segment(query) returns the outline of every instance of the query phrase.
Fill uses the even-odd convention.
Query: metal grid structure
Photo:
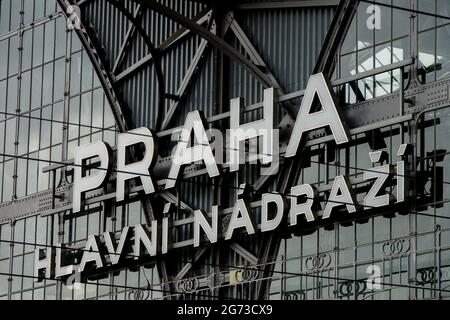
[[[2,193],[0,239],[0,297],[10,299],[258,299],[357,299],[444,298],[448,296],[448,225],[446,155],[449,147],[445,141],[449,100],[448,62],[450,58],[448,45],[450,6],[443,1],[433,0],[433,6],[425,6],[423,0],[337,1],[257,1],[220,3],[215,1],[70,0],[2,0],[0,8],[0,51],[5,62],[0,70],[0,129],[5,131],[2,149]],[[203,168],[193,165],[185,168],[180,186],[172,191],[159,191],[155,197],[145,197],[140,193],[117,205],[110,194],[95,193],[80,214],[71,213],[72,148],[91,141],[105,140],[115,145],[117,133],[143,126],[156,129],[163,148],[156,167],[164,175],[172,146],[171,136],[190,111],[203,110],[210,128],[227,129],[230,99],[240,96],[246,100],[246,122],[260,118],[264,88],[277,88],[281,133],[289,136],[309,75],[319,72],[330,78],[354,142],[337,148],[325,130],[311,133],[302,148],[307,151],[292,160],[283,159],[278,175],[260,177],[258,165],[245,165],[241,171],[210,180]],[[367,152],[385,149],[393,163],[400,144],[410,143],[416,152],[410,158],[411,197],[406,206],[395,206],[383,211],[370,209],[366,215],[322,225],[244,237],[219,245],[190,249],[193,209],[210,210],[215,203],[227,208],[238,198],[235,191],[242,183],[253,184],[254,215],[258,217],[257,200],[260,193],[275,191],[287,194],[292,186],[302,182],[315,184],[324,200],[334,177],[345,172],[361,194],[368,189],[360,178],[371,166]],[[176,224],[176,253],[165,255],[145,264],[95,275],[77,289],[51,279],[34,284],[32,265],[34,248],[62,243],[77,257],[88,235],[119,231],[124,227],[161,218],[165,203],[173,203],[177,209],[170,214]],[[383,290],[367,288],[367,266],[380,266]],[[382,28],[368,28],[371,10],[381,10]],[[81,8],[78,28],[68,26],[73,6]],[[238,271],[244,275],[238,283],[230,279]],[[280,148],[284,151],[287,142],[282,139]]]

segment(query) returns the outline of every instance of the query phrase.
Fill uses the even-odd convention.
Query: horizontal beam
[[[277,1],[267,2],[245,3],[237,4],[236,9],[243,10],[273,9],[298,8],[312,7],[335,6],[339,5],[339,0],[300,0],[296,1]]]
[[[347,77],[333,81],[332,82],[332,86],[337,86],[356,81],[364,79],[371,76],[377,75],[394,70],[409,66],[414,64],[414,58],[409,58],[404,60],[377,68],[360,73]]]

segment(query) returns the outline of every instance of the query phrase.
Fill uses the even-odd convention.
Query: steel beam
[[[80,28],[74,28],[75,31],[91,61],[91,62],[103,88],[107,99],[112,109],[115,119],[120,131],[128,131],[128,125],[122,112],[123,109],[113,87],[113,83],[110,72],[105,67],[105,63],[103,62],[103,58],[98,52],[94,44],[89,37],[87,31],[82,23],[80,23]],[[62,9],[63,14],[67,21],[67,7],[72,4],[66,0],[56,0]]]
[[[197,262],[210,247],[211,246],[204,246],[200,248],[195,252],[195,253],[193,261],[185,264],[175,277],[175,280],[179,280],[185,277],[186,274],[191,270],[194,263]]]
[[[74,28],[81,42],[89,57],[103,88],[108,101],[112,109],[115,119],[120,131],[124,132],[128,130],[128,124],[121,110],[123,110],[117,97],[112,82],[111,72],[104,67],[103,58],[98,52],[94,44],[89,37],[87,32],[82,23],[80,21],[80,28]],[[110,0],[110,3],[127,17],[144,39],[155,62],[155,69],[158,76],[160,96],[160,111],[164,110],[164,104],[165,86],[161,67],[159,61],[159,56],[154,47],[149,37],[135,19],[133,15],[127,11],[119,1]],[[168,281],[167,271],[164,259],[159,259],[157,264],[159,273],[166,284]],[[156,219],[150,202],[146,197],[142,202],[147,214],[152,215],[148,218],[152,220]],[[57,0],[67,21],[67,8],[71,3],[67,0]],[[171,291],[171,287],[165,289]],[[161,117],[161,112],[158,116]]]
[[[144,67],[152,63],[153,59],[152,55],[148,54],[132,65],[125,70],[115,76],[114,79],[115,83],[119,83],[125,80],[129,77],[133,75]],[[162,54],[172,48],[172,47],[191,33],[188,29],[182,27],[173,34],[161,44],[156,49]],[[196,23],[201,24],[205,23],[209,19],[211,15],[211,11],[208,9],[206,13],[202,13],[197,17],[193,19]]]
[[[123,60],[125,56],[125,52],[130,45],[133,38],[136,33],[136,28],[134,24],[130,23],[130,25],[127,31],[127,33],[120,49],[117,57],[111,71],[114,75],[115,74],[117,70],[123,62]],[[135,10],[133,15],[135,20],[139,21],[142,16],[143,12],[141,9],[141,6],[142,5],[138,4]]]
[[[253,45],[239,24],[234,18],[233,13],[230,13],[231,25],[230,27],[237,38],[239,42],[247,53],[254,64],[260,67],[260,69],[264,70],[269,80],[269,86],[277,89],[279,94],[284,95],[285,91],[268,67],[257,50]],[[288,102],[283,105],[290,116],[295,119],[297,112],[296,108],[290,103]]]
[[[200,62],[204,54],[208,44],[207,40],[203,39],[202,40],[197,50],[187,71],[185,76],[182,81],[176,95],[178,99],[171,102],[170,108],[165,115],[165,117],[162,123],[162,130],[166,130],[174,116],[176,111],[180,104],[182,98],[186,93],[186,91],[191,82],[192,82],[196,72],[198,71]],[[211,28],[214,33],[216,28],[214,22]]]
[[[243,258],[252,265],[256,265],[258,262],[258,258],[236,242],[234,242],[230,244],[227,246]]]
[[[165,81],[162,70],[160,53],[156,49],[153,44],[150,38],[146,32],[140,24],[134,17],[123,5],[120,0],[107,0],[107,2],[126,16],[129,21],[133,24],[140,35],[143,39],[148,49],[153,57],[155,71],[158,83],[158,91],[159,95],[158,100],[158,110],[156,122],[154,129],[159,131],[161,127],[163,117],[165,102]]]
[[[221,50],[231,59],[237,62],[241,65],[257,78],[266,88],[270,86],[270,82],[266,74],[265,74],[255,65],[222,39],[205,28],[199,25],[181,14],[158,2],[151,0],[131,0],[142,5],[156,12],[165,16],[202,37],[208,41],[213,46]]]

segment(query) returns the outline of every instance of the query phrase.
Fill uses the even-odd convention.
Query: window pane
[[[59,19],[56,19],[56,26],[55,28],[56,38],[55,57],[56,59],[64,56],[66,51],[66,44],[65,46],[66,40],[66,23],[65,19],[61,18],[57,18]]]
[[[373,30],[369,29],[369,25],[368,22],[371,17],[372,13],[368,13],[369,6],[373,6],[371,4],[360,2],[358,6],[357,14],[358,24],[358,44],[358,49],[368,48],[367,47],[373,46],[374,36]]]
[[[431,30],[419,34],[418,39],[419,57],[419,61],[421,68],[419,72],[422,82],[426,83],[430,82],[435,81],[435,36],[435,30]]]
[[[6,106],[6,100],[7,84],[7,80],[2,80],[4,81],[0,81],[0,120],[2,120],[5,118]]]
[[[65,64],[64,59],[60,59],[56,61],[55,60],[54,83],[54,101],[58,101],[63,99],[64,95],[65,75]]]
[[[21,85],[20,108],[21,112],[25,112],[29,110],[30,108],[30,100],[31,80],[31,73],[32,72],[29,71],[22,73]]]
[[[392,9],[388,6],[380,5],[376,5],[377,10],[379,10],[379,24],[375,30],[375,40],[377,44],[391,40],[392,26]],[[384,4],[390,5],[392,0],[382,0],[377,2]],[[374,23],[370,19],[368,23]],[[372,14],[376,14],[373,11]]]
[[[72,96],[79,93],[80,91],[80,86],[81,66],[81,53],[77,53],[77,54],[72,55],[71,64],[71,70],[70,89],[70,93]]]
[[[39,110],[31,113],[30,125],[29,146],[29,152],[33,152],[39,149],[40,126],[40,120],[39,122],[40,116],[40,112]]]
[[[45,24],[45,34],[44,59],[44,63],[54,59],[54,53],[55,25],[55,21],[53,20]]]
[[[37,107],[41,106],[42,85],[42,67],[39,67],[32,70],[32,93],[31,108],[33,109]]]
[[[52,134],[52,144],[57,144],[62,142],[63,124],[62,126],[63,118],[64,107],[62,102],[58,103],[53,106],[53,113]]]
[[[32,59],[33,41],[32,43],[33,32],[30,30],[24,33],[23,38],[23,49],[22,66],[22,70],[27,70],[31,68]]]
[[[44,33],[44,27],[41,25],[33,29],[33,66],[37,66],[42,64],[43,58],[43,53]]]
[[[47,105],[51,103],[52,103],[53,93],[53,63],[49,63],[44,66],[44,71],[43,78],[44,76],[43,86],[42,101],[42,105]]]
[[[15,0],[4,0],[0,1],[0,34],[6,33],[9,29],[10,13],[10,2]]]
[[[405,10],[403,10],[393,9],[393,15],[394,19],[393,19],[395,22],[393,30],[393,37],[394,39],[408,35],[410,30],[410,23],[411,19],[410,17],[411,13]],[[394,3],[397,6],[408,8],[409,8],[409,4],[410,0],[395,0]]]
[[[0,79],[3,79],[7,77],[8,59],[8,55],[9,43],[8,39],[6,40],[0,41]]]
[[[437,33],[437,80],[448,78],[450,74],[450,40],[449,42],[450,36],[450,24],[444,27],[438,28]]]

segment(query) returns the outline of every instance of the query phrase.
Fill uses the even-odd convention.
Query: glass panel
[[[48,189],[49,187],[49,175],[48,173],[44,173],[42,172],[43,168],[49,165],[50,164],[46,161],[42,161],[45,160],[49,160],[50,154],[49,155],[50,149],[46,149],[39,152],[39,158],[40,160],[38,166],[39,173],[38,182],[38,191],[43,191]]]
[[[42,104],[43,105],[47,105],[51,103],[52,103],[53,95],[53,63],[49,63],[45,65],[44,64],[43,76],[45,80],[43,83]]]
[[[56,21],[55,33],[57,34],[55,35],[56,39],[55,54],[56,59],[64,56],[66,52],[66,46],[64,45],[66,42],[66,22],[64,18],[57,18]]]
[[[20,18],[21,2],[19,1],[11,1],[11,9],[10,13],[11,17],[10,24],[10,30],[14,30],[19,28],[20,22]]]
[[[436,8],[438,8],[438,14],[445,17],[450,17],[450,2],[446,0],[436,0]],[[437,26],[439,26],[450,23],[450,20],[448,19],[443,19],[438,17],[437,20]]]
[[[395,23],[394,24],[394,28],[392,29],[393,33],[393,37],[394,39],[402,37],[408,35],[410,31],[410,23],[411,17],[410,19],[411,13],[407,10],[403,10],[393,9],[393,15]],[[407,8],[409,9],[410,0],[396,0],[392,2],[395,6]]]
[[[45,24],[45,32],[44,37],[45,41],[44,52],[44,63],[54,59],[54,50],[55,42],[54,44],[55,38],[55,21],[53,20]]]
[[[80,132],[80,136],[83,136],[87,134],[91,133],[91,119],[92,99],[92,92],[89,92],[81,95],[81,111]]]
[[[11,0],[3,0],[1,1],[0,2],[0,34],[3,34],[9,31],[10,11]]]
[[[29,289],[33,287],[34,279],[33,280],[34,272],[34,253],[29,253],[31,254],[26,254],[24,257],[24,267],[23,274],[28,277],[23,277],[23,289]]]
[[[29,24],[33,21],[34,9],[34,0],[24,0],[24,23],[25,25]]]
[[[32,70],[32,85],[31,108],[33,109],[37,107],[41,106],[42,86],[42,67],[39,67]]]
[[[450,35],[450,25],[446,25],[448,26],[442,27],[437,29],[437,52],[436,56],[437,70],[437,80],[448,78],[450,75],[450,41],[449,43]]]
[[[27,165],[27,160],[23,159],[18,159],[18,164],[17,183],[16,196],[19,198],[23,197],[26,195],[27,177],[27,171],[26,173]]]
[[[71,64],[71,70],[70,89],[70,93],[72,96],[78,93],[80,93],[81,70],[81,53],[77,53],[72,55]]]
[[[8,292],[8,280],[9,276],[8,275],[10,271],[9,268],[9,260],[7,259],[5,260],[0,260],[0,295],[7,294]]]
[[[7,77],[8,62],[9,56],[8,57],[9,41],[7,40],[2,40],[4,41],[0,41],[0,79],[3,79]]]
[[[40,126],[40,110],[36,111],[35,111],[30,114],[30,127],[29,146],[29,152],[33,152],[39,149]]]
[[[10,253],[10,249],[11,233],[11,228],[9,223],[1,225],[0,234],[0,240],[2,240],[0,243],[0,259],[10,258],[9,257]]]
[[[423,12],[428,14],[419,14],[418,18],[419,24],[419,31],[422,31],[427,29],[432,28],[435,26],[435,18],[433,15],[435,12],[435,0],[418,0],[418,11]]]
[[[28,194],[32,194],[37,192],[37,185],[38,165],[38,161],[33,160],[29,160],[31,161],[28,161],[28,171],[27,188],[27,192]],[[38,154],[37,153],[33,153],[28,156],[33,159],[37,158]]]
[[[42,25],[33,29],[33,66],[37,66],[42,64],[43,60],[43,54],[44,34],[44,26]]]
[[[374,34],[373,29],[369,29],[371,18],[372,20],[373,13],[366,13],[369,12],[373,12],[368,7],[373,5],[366,3],[360,2],[358,6],[357,13],[358,24],[357,35],[358,33],[357,45],[358,49],[361,49],[373,46],[374,38]]]
[[[49,147],[51,143],[50,138],[51,140],[51,130],[52,124],[51,120],[52,106],[49,106],[42,109],[42,116],[41,114],[42,119],[41,124],[40,145],[41,149]]]
[[[7,102],[7,111],[10,115],[8,116],[10,116],[16,113],[17,105],[17,86],[18,82],[16,77],[12,77],[8,79],[8,83]]]
[[[93,75],[93,71],[92,66],[90,60],[86,51],[83,51],[83,55],[82,60],[83,58],[82,67],[82,91],[84,91],[88,90],[92,88]]]
[[[7,80],[2,80],[4,81],[0,81],[0,120],[2,120],[6,117],[5,112],[6,114],[6,99],[7,93],[6,95],[7,89]],[[3,134],[3,130],[1,133]]]
[[[30,108],[30,103],[31,77],[31,73],[32,72],[29,71],[22,73],[21,86],[20,108],[21,112],[25,112],[29,110]]]
[[[424,32],[418,35],[419,61],[421,68],[419,72],[422,82],[427,83],[435,81],[436,58],[435,55],[435,30]]]
[[[5,148],[5,154],[9,156],[14,156],[15,150],[14,152],[15,147],[14,145],[15,137],[16,119],[12,118],[6,121],[6,127]]]
[[[53,112],[52,133],[52,143],[55,144],[61,143],[62,141],[63,123],[62,125],[63,120],[64,108],[62,101],[61,103],[55,104],[53,108]]]
[[[71,140],[79,136],[79,126],[74,124],[79,124],[80,101],[79,97],[75,97],[70,99],[69,116],[69,140]]]
[[[55,60],[54,68],[55,66],[54,77],[54,101],[58,101],[63,99],[64,95],[65,75],[65,63],[64,59],[60,59],[56,61]]]
[[[22,66],[22,70],[27,70],[31,68],[32,59],[33,43],[33,33],[30,29],[30,31],[26,31],[23,36],[23,47]]]
[[[22,219],[17,221],[16,222],[14,226],[14,247],[13,254],[16,255],[20,255],[24,253],[24,244],[23,246],[24,239],[25,225],[25,221],[26,220]]]
[[[34,20],[36,20],[40,18],[44,17],[45,13],[45,0],[35,0],[35,9]]]
[[[379,14],[379,24],[375,30],[375,40],[377,44],[391,40],[392,28],[392,11],[389,6],[381,5],[375,5],[377,11],[375,12],[372,11],[372,14]],[[392,0],[382,0],[376,2],[380,3],[390,5]],[[373,21],[369,20],[369,24],[371,21],[373,24]],[[397,26],[397,19],[396,21],[396,28]]]
[[[17,256],[19,257],[15,257],[12,259],[13,265],[13,274],[16,275],[22,275],[23,273],[23,256]],[[21,290],[23,277],[17,276],[13,276],[12,279],[12,292],[15,292]]]
[[[409,38],[403,38],[393,42],[392,57],[392,62],[395,63],[401,61],[410,57],[410,43]]]

